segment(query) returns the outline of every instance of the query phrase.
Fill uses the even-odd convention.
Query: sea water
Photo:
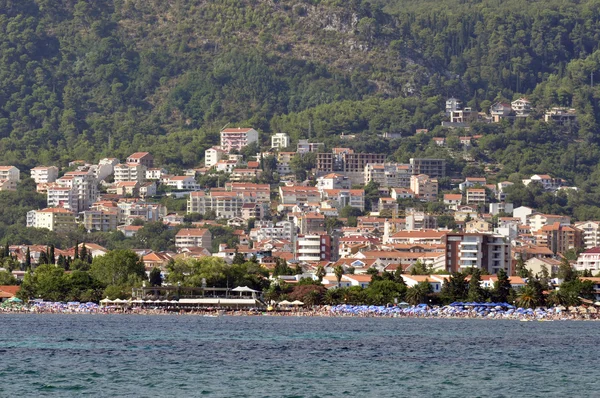
[[[56,396],[61,397],[95,396],[116,397],[343,397],[473,397],[600,396],[597,366],[600,349],[600,322],[528,322],[508,321],[421,319],[270,317],[232,317],[109,315],[36,315],[0,314],[0,397]]]

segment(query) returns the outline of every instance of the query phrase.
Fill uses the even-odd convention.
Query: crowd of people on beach
[[[149,315],[192,315],[209,317],[230,316],[303,316],[326,317],[365,317],[410,318],[465,319],[505,319],[525,321],[586,320],[595,320],[600,319],[598,313],[594,307],[572,307],[568,309],[564,307],[539,308],[533,309],[519,308],[503,303],[455,303],[445,306],[429,306],[425,304],[414,306],[402,306],[392,305],[384,306],[352,305],[318,306],[303,308],[244,308],[246,309],[207,307],[208,308],[181,307],[173,305],[161,307],[124,305],[114,306],[101,306],[95,303],[87,303],[71,302],[67,303],[55,302],[41,302],[37,301],[29,304],[20,303],[0,306],[0,313],[70,314],[126,314]]]

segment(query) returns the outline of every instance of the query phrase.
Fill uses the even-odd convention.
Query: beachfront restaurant
[[[186,287],[178,285],[179,286],[167,286],[153,287],[145,286],[138,288],[132,290],[132,304],[139,305],[146,307],[162,307],[166,306],[170,308],[190,310],[210,308],[227,309],[236,309],[265,308],[266,306],[258,296],[259,292],[246,286],[233,288],[199,287]]]

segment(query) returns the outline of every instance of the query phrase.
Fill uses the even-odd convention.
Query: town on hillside
[[[92,236],[99,233],[119,234],[120,240],[132,239],[157,223],[171,234],[161,249],[141,246],[131,248],[143,263],[147,275],[157,268],[166,282],[170,265],[177,259],[217,258],[230,265],[241,258],[258,263],[271,279],[295,285],[308,277],[329,289],[369,285],[372,275],[400,273],[410,287],[423,281],[414,275],[429,275],[427,279],[438,292],[448,275],[459,272],[470,273],[475,269],[483,275],[507,274],[514,289],[522,288],[530,276],[548,275],[548,290],[560,286],[559,267],[566,262],[583,277],[598,283],[594,275],[600,272],[600,220],[571,221],[571,216],[541,213],[534,208],[514,205],[509,199],[514,184],[533,187],[546,194],[561,195],[579,189],[553,174],[536,174],[520,181],[499,181],[493,177],[449,175],[445,158],[411,158],[407,164],[390,162],[383,153],[358,153],[347,147],[326,148],[325,144],[302,138],[292,145],[289,135],[280,133],[270,136],[270,148],[249,153],[248,148],[260,148],[260,133],[252,128],[233,127],[220,130],[220,145],[206,149],[204,165],[173,174],[155,162],[151,152],[135,152],[125,159],[105,158],[94,164],[76,159],[63,168],[46,164],[24,171],[12,166],[0,166],[0,190],[18,190],[22,172],[35,181],[37,193],[46,195],[46,207],[29,209],[25,227],[65,234],[75,231]],[[12,259],[11,273],[22,281],[28,271],[44,263],[65,265],[79,257],[83,249],[90,261],[111,251],[85,237],[72,248],[9,242],[1,257]],[[529,101],[521,99],[509,104],[493,104],[490,122],[530,115]],[[446,102],[450,126],[464,128],[472,116],[457,99]],[[575,121],[572,111],[552,110],[545,116],[555,121],[554,115],[562,114],[560,122]],[[469,146],[477,137],[461,137],[461,144]],[[445,146],[444,140],[434,138],[436,145]],[[490,278],[482,278],[482,286],[489,284]],[[169,203],[177,203],[178,208],[169,208]],[[600,299],[600,288],[593,292]],[[143,246],[146,238],[135,242]]]

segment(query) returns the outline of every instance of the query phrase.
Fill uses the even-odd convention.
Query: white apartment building
[[[331,173],[318,178],[316,186],[321,193],[323,190],[338,189],[350,189],[352,184],[349,178],[343,175],[334,173]]]
[[[58,174],[59,170],[56,166],[39,166],[30,170],[31,178],[37,183],[50,183],[54,182],[58,178]]]
[[[364,211],[365,205],[365,194],[363,189],[324,189],[323,192],[323,200],[331,200],[335,202],[335,206],[339,209],[348,206],[354,207]]]
[[[591,249],[587,250],[579,255],[575,267],[576,271],[590,270],[594,272],[600,271],[600,247],[596,247]]]
[[[158,221],[168,214],[165,206],[160,204],[152,204],[137,200],[123,200],[118,202],[119,214],[120,222],[123,222],[129,226],[135,219],[141,219],[145,221]]]
[[[176,234],[175,239],[175,246],[179,249],[199,247],[211,250],[212,240],[212,235],[208,229],[195,229],[182,229]]]
[[[115,166],[114,171],[115,177],[114,175],[115,182],[138,181],[141,185],[145,180],[147,167],[140,163],[126,163],[124,164],[119,164]]]
[[[51,184],[47,190],[47,207],[61,207],[69,210],[73,212],[78,212],[78,195],[76,189],[72,187],[65,186],[61,186],[57,184]]]
[[[259,135],[257,131],[251,128],[243,128],[239,127],[237,128],[229,128],[225,129],[220,132],[221,138],[221,144],[220,146],[224,151],[229,152],[234,149],[239,151],[251,143],[258,142]]]
[[[205,151],[205,167],[209,168],[217,164],[220,160],[224,159],[226,155],[226,151],[225,151],[219,147],[213,147],[206,150]]]
[[[37,210],[33,210],[27,213],[27,227],[42,228],[57,232],[68,232],[76,228],[76,222],[75,215],[69,210],[62,208],[46,208],[48,209]]]
[[[271,137],[271,148],[285,148],[289,147],[290,143],[290,138],[288,134],[282,133],[277,133],[272,136]]]
[[[192,176],[173,176],[168,179],[165,183],[165,185],[173,188],[179,190],[187,190],[194,191],[198,189],[198,186],[194,177]]]
[[[145,171],[145,179],[148,180],[159,180],[168,172],[164,169],[160,168],[150,168]]]
[[[583,222],[577,222],[574,226],[578,229],[582,231],[584,246],[586,250],[592,249],[596,247],[600,247],[600,221],[585,221]]]
[[[259,241],[271,239],[286,240],[291,241],[296,232],[295,223],[288,221],[280,221],[275,224],[271,221],[257,221],[254,228],[250,231],[250,238],[255,241]]]
[[[71,188],[76,192],[77,198],[77,212],[88,209],[97,200],[98,194],[98,183],[93,171],[76,171],[67,173],[63,176],[55,181],[59,186]]]
[[[562,226],[570,225],[570,217],[566,216],[558,215],[554,215],[535,213],[527,217],[527,223],[531,228],[533,232],[541,230],[544,226],[553,224],[557,222]]]
[[[409,164],[386,163],[380,164],[369,163],[365,165],[364,174],[365,179],[364,181],[365,185],[372,181],[379,183],[380,187],[402,187],[406,188],[410,187],[410,181],[412,173],[412,166]]]
[[[317,262],[325,260],[328,258],[327,251],[330,250],[330,240],[328,236],[315,234],[316,235],[299,235],[297,241],[297,259],[302,262]]]
[[[191,193],[188,199],[187,208],[187,214],[194,213],[204,214],[208,211],[215,211],[218,218],[226,218],[241,217],[241,210],[244,203],[242,194],[236,192],[214,191],[207,193],[203,191],[197,191]]]

